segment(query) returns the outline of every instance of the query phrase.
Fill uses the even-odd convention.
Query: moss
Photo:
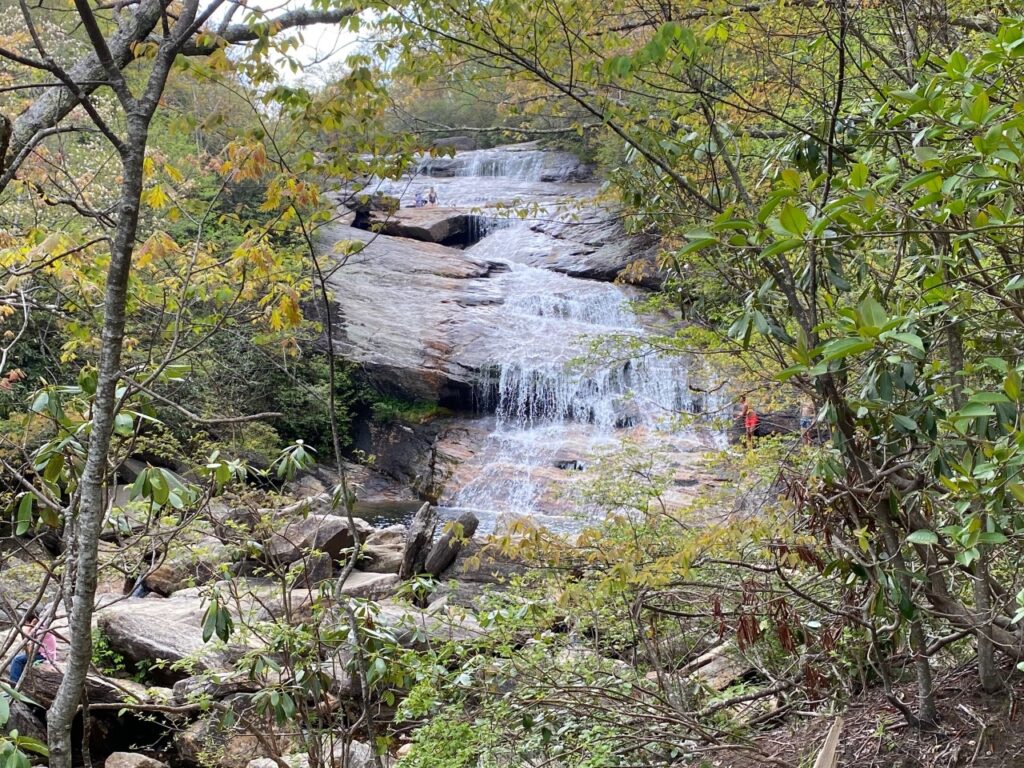
[[[439,418],[450,416],[452,412],[446,408],[434,403],[420,402],[409,402],[394,398],[385,397],[372,402],[372,413],[374,421],[381,424],[407,423],[414,424],[424,424]]]

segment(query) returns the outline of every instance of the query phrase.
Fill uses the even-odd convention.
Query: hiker
[[[811,429],[814,419],[814,403],[809,399],[804,399],[801,407],[800,416],[800,425],[801,433],[804,444],[811,444]]]
[[[415,195],[415,200],[414,207],[419,208],[425,207],[426,203],[426,199],[421,189],[417,191]]]
[[[430,187],[428,191],[427,200],[430,206],[435,207],[438,205],[438,197],[434,187]]]
[[[748,401],[745,395],[741,399],[741,411],[740,415],[743,422],[748,450],[753,447],[753,442],[759,422],[759,418],[757,413]]]
[[[28,641],[24,651],[15,655],[11,662],[10,671],[10,680],[12,685],[16,685],[22,676],[31,656],[33,664],[45,661],[56,662],[56,639],[52,632],[41,626],[38,614],[32,609],[26,616],[21,632]]]

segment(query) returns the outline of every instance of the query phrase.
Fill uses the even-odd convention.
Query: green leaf
[[[912,347],[924,355],[925,350],[923,340],[917,334],[906,332],[901,332],[897,333],[893,333],[891,337],[907,345]]]
[[[960,418],[965,419],[982,418],[992,417],[995,413],[994,409],[989,405],[981,403],[969,403],[953,414],[950,418]]]
[[[823,351],[823,361],[830,361],[861,353],[870,349],[874,346],[874,341],[857,338],[844,338],[831,341],[826,344]]]
[[[925,545],[930,546],[938,543],[938,537],[936,533],[930,530],[922,529],[913,532],[906,537],[907,543]]]
[[[121,412],[115,415],[114,432],[120,436],[129,437],[133,434],[133,420],[130,414]]]
[[[998,392],[977,392],[971,396],[969,402],[974,403],[994,404],[1001,403],[1006,403],[1011,402],[1004,393]]]
[[[31,526],[32,518],[32,510],[35,499],[35,494],[31,492],[27,492],[22,497],[18,506],[16,534],[20,536],[27,532]]]
[[[997,531],[992,532],[987,532],[979,533],[977,537],[978,543],[996,545],[1008,543],[1009,541],[1008,537],[1002,533]]]
[[[899,414],[893,414],[892,418],[900,428],[909,433],[913,433],[918,431],[918,425],[913,419]]]
[[[884,309],[878,301],[869,295],[859,303],[857,309],[861,322],[861,327],[865,327],[880,328],[884,326],[888,318]]]
[[[808,218],[805,212],[800,208],[786,201],[780,214],[780,222],[785,229],[795,235],[802,236],[807,230],[809,226]]]
[[[763,258],[770,258],[782,253],[803,245],[803,240],[792,238],[775,242],[763,249],[760,255]]]

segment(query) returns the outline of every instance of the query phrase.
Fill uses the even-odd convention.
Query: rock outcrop
[[[437,525],[437,512],[426,502],[415,515],[406,534],[405,544],[398,575],[402,579],[408,579],[422,572]]]
[[[438,576],[454,562],[463,545],[463,541],[471,538],[479,525],[479,519],[471,512],[465,512],[456,520],[454,525],[439,538],[437,542],[433,544],[423,566],[424,572],[433,576]]]
[[[412,401],[470,403],[475,372],[483,364],[471,342],[490,321],[487,306],[501,301],[500,290],[489,277],[501,268],[498,264],[473,257],[462,251],[434,244],[370,233],[342,225],[325,227],[321,236],[324,249],[331,253],[339,241],[355,241],[367,243],[364,249],[345,258],[344,266],[332,271],[329,281],[338,310],[334,340],[339,354],[361,367],[377,389]]]

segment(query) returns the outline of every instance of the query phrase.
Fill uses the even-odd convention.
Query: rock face
[[[370,243],[361,251],[348,257],[343,267],[333,271],[329,280],[339,312],[335,336],[337,351],[347,359],[361,366],[373,384],[380,390],[413,401],[438,402],[469,402],[477,363],[461,350],[478,332],[477,322],[486,322],[486,312],[468,311],[500,301],[500,294],[488,277],[501,267],[494,263],[474,258],[464,252],[439,245],[375,234],[340,225],[323,228],[322,244],[329,253],[340,240]]]
[[[660,287],[662,275],[657,265],[658,238],[650,235],[629,235],[616,211],[602,208],[589,208],[536,223],[531,228],[534,232],[544,234],[556,241],[531,256],[526,263],[577,277],[606,281],[620,279],[625,282],[649,288]]]

